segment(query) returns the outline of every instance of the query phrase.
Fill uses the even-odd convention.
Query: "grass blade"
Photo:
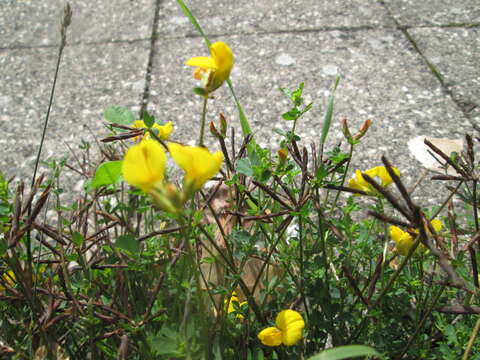
[[[324,119],[323,124],[322,132],[320,140],[320,145],[322,146],[324,145],[330,129],[333,115],[334,101],[335,92],[338,86],[340,79],[339,75],[337,78],[331,94],[329,97],[327,108]]]
[[[183,0],[177,0],[178,5],[179,5],[184,13],[188,18],[192,24],[200,34],[203,38],[207,45],[207,47],[210,47],[211,43],[198,22],[195,17],[190,10],[186,5]]]
[[[348,345],[346,346],[341,346],[326,350],[314,356],[309,358],[308,360],[334,360],[349,359],[357,357],[370,356],[374,356],[379,358],[383,358],[377,351],[372,348],[368,346],[362,345]]]

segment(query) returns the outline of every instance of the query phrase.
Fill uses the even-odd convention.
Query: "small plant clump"
[[[318,142],[310,146],[296,132],[296,126],[314,105],[305,103],[303,82],[294,90],[280,89],[291,102],[291,108],[281,116],[292,124],[290,131],[274,130],[282,138],[275,153],[258,145],[229,78],[234,62],[234,51],[223,41],[212,43],[205,37],[210,56],[186,58],[200,84],[193,92],[202,102],[197,147],[175,142],[175,121],[162,123],[145,110],[138,120],[129,109],[119,106],[108,107],[104,114],[109,134],[101,140],[101,163],[90,160],[91,145],[83,143],[84,159],[75,166],[64,160],[51,162],[52,178],[34,177],[30,187],[0,178],[0,359],[343,359],[357,357],[380,359],[480,359],[479,287],[479,163],[474,154],[474,138],[467,134],[467,150],[459,154],[446,154],[427,141],[427,145],[445,168],[445,174],[431,177],[447,189],[445,199],[433,208],[425,208],[414,202],[402,179],[402,171],[384,157],[374,169],[357,169],[349,180],[348,175],[355,147],[375,124],[369,119],[353,136],[346,119],[340,121],[346,144],[327,149],[338,79],[332,89]],[[214,92],[227,82],[239,112],[242,142],[235,143],[235,126],[221,113],[218,122],[206,123],[207,106]],[[89,180],[81,197],[67,205],[60,200],[60,177],[65,166]],[[176,1],[203,36],[203,30],[184,3]],[[210,151],[205,145],[206,136],[218,143],[219,151]],[[71,13],[67,9],[62,32],[62,50]],[[184,173],[180,182],[173,175],[175,166]],[[455,169],[456,175],[447,175],[447,167]]]

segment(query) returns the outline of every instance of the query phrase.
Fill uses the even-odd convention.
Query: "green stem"
[[[479,331],[480,331],[480,317],[477,321],[473,331],[470,337],[467,347],[465,351],[462,359],[465,360],[467,360],[473,347],[475,341]]]
[[[206,118],[207,103],[208,99],[208,95],[207,94],[204,98],[203,106],[202,111],[201,124],[199,142],[199,146],[204,147],[204,133]]]
[[[346,164],[345,170],[342,177],[341,186],[345,186],[344,185],[346,178],[353,153],[354,145],[352,144],[350,145],[349,158]],[[332,210],[336,209],[336,205],[339,198],[341,192],[339,191],[338,191],[333,204],[331,208]]]
[[[295,134],[296,127],[298,119],[299,118],[296,118],[293,123],[292,130],[292,139]]]
[[[226,81],[229,88],[236,104],[239,114],[240,122],[242,130],[242,133],[244,137],[251,134],[253,132],[252,131],[247,118],[239,101],[234,91],[233,86],[230,79],[227,79]]]

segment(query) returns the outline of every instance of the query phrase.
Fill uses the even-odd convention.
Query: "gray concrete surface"
[[[414,183],[421,166],[408,151],[407,142],[418,135],[458,139],[466,132],[480,134],[480,4],[477,0],[343,0],[329,1],[307,0],[193,0],[186,1],[213,41],[220,40],[229,43],[235,55],[236,62],[231,78],[260,144],[276,149],[280,138],[272,135],[272,127],[287,129],[292,125],[281,119],[281,114],[288,110],[288,103],[278,91],[279,87],[293,88],[303,81],[307,100],[314,102],[314,109],[299,123],[298,132],[307,142],[318,138],[329,92],[337,74],[342,77],[336,99],[335,117],[329,145],[342,141],[338,120],[347,117],[353,129],[357,128],[368,118],[374,122],[370,132],[358,148],[353,165],[364,170],[380,164],[380,154],[386,154],[402,172],[407,182]],[[51,117],[43,159],[69,152],[66,143],[76,152],[82,138],[94,143],[94,133],[99,139],[108,133],[102,127],[102,110],[112,104],[124,105],[138,113],[142,103],[161,120],[173,121],[175,128],[174,138],[187,142],[196,142],[201,103],[190,91],[195,84],[191,69],[182,64],[191,56],[208,55],[205,45],[174,0],[108,1],[72,0],[73,17]],[[0,170],[8,176],[27,177],[30,173],[39,142],[56,60],[59,23],[63,2],[59,0],[28,1],[0,0],[0,128],[3,134],[0,140]],[[210,103],[209,119],[215,119],[221,110],[239,130],[237,113],[227,88],[223,87],[215,93],[215,100]],[[426,186],[432,196],[443,191],[439,186]],[[77,185],[77,176],[73,173],[69,181]]]

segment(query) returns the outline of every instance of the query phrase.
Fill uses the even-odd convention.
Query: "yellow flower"
[[[205,148],[201,147],[185,146],[175,143],[169,143],[168,148],[173,159],[185,172],[184,182],[186,186],[190,187],[195,191],[200,189],[204,183],[218,173],[219,170],[223,161],[223,154],[219,152],[212,154]]]
[[[242,314],[238,313],[241,308],[247,303],[246,301],[240,302],[239,301],[237,295],[236,297],[236,292],[233,292],[232,295],[229,300],[225,298],[224,303],[226,307],[228,302],[227,313],[232,313],[236,312],[237,313],[236,318],[241,319],[245,318]]]
[[[410,249],[413,244],[413,239],[411,235],[407,232],[404,231],[398,227],[394,225],[390,226],[390,235],[391,239],[395,242],[396,246],[396,250],[400,255],[405,256],[407,255]],[[418,246],[422,246],[421,244]]]
[[[2,275],[3,280],[9,285],[13,287],[15,285],[16,281],[16,279],[13,271],[12,270],[8,270],[7,272]],[[5,288],[0,282],[0,292],[2,292],[6,289]]]
[[[156,129],[158,131],[157,136],[162,140],[167,140],[172,132],[173,131],[173,127],[172,122],[167,122],[166,124],[162,125],[160,125],[156,123],[153,124],[152,129]],[[133,124],[134,129],[135,128],[147,128],[143,120],[136,120]],[[148,139],[150,137],[150,133],[146,132],[144,136],[144,139]]]
[[[195,57],[191,58],[184,63],[187,65],[197,67],[195,71],[194,75],[197,80],[202,80],[202,85],[208,93],[212,92],[221,86],[223,83],[229,76],[234,63],[234,59],[233,54],[229,46],[223,42],[214,42],[210,47],[211,57]]]
[[[364,178],[360,170],[356,170],[355,177],[349,180],[348,186],[351,188],[363,191],[371,195],[376,195],[377,193],[373,186],[368,183]],[[379,166],[368,170],[364,172],[372,178],[376,178],[380,180],[383,187],[390,185],[393,181],[393,180],[384,166]],[[394,173],[398,176],[400,176],[400,172],[397,168],[393,168]]]
[[[296,344],[302,337],[305,324],[301,314],[293,310],[283,310],[278,315],[276,319],[276,327],[269,327],[262,330],[258,335],[258,337],[264,345],[271,346],[278,346],[282,344],[289,346]]]
[[[124,157],[122,164],[122,174],[125,180],[131,185],[139,188],[146,192],[149,192],[153,186],[163,182],[166,163],[166,156],[162,147],[157,141],[153,140],[147,139],[129,148]]]
[[[405,256],[407,255],[414,242],[413,237],[409,233],[404,231],[396,226],[390,226],[390,236],[392,240],[396,243],[396,250],[400,255]],[[443,223],[439,219],[435,219],[431,221],[432,228],[434,228],[435,232],[439,232],[443,228]],[[417,248],[416,253],[426,252],[426,249],[421,243]],[[416,229],[411,230],[418,234],[418,230]],[[426,231],[430,234],[427,226]]]

